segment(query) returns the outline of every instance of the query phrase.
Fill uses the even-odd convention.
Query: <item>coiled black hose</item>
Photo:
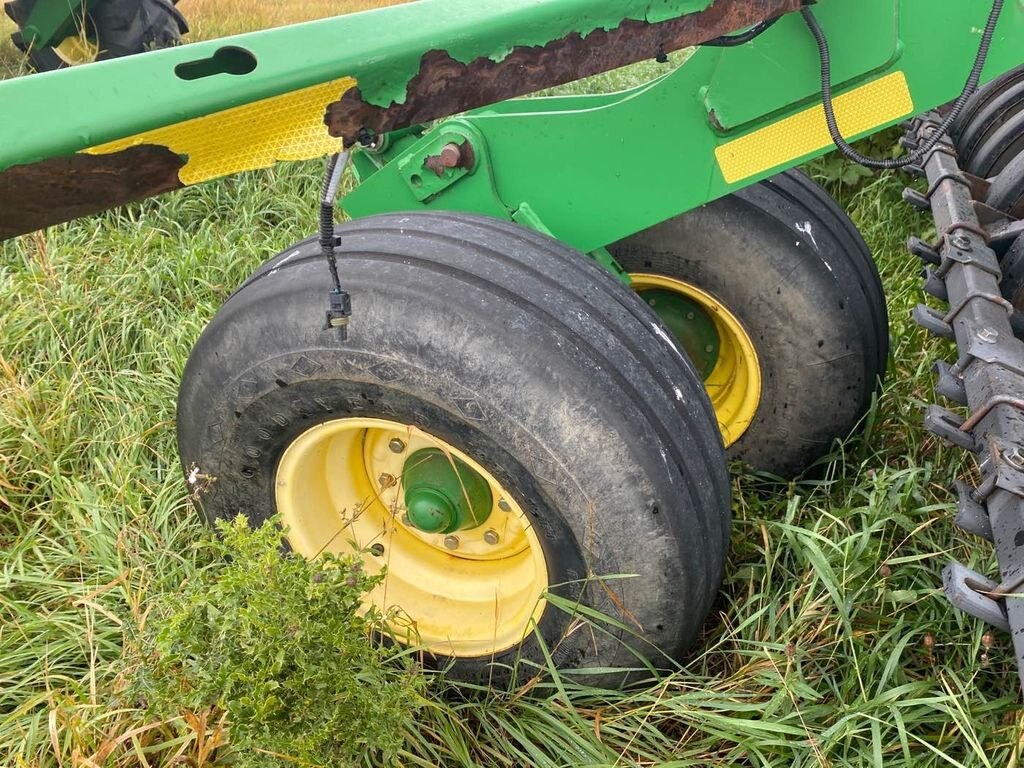
[[[828,129],[833,142],[842,154],[849,159],[868,168],[885,170],[902,168],[919,163],[938,143],[959,116],[970,97],[976,92],[982,71],[990,49],[992,37],[1004,4],[1004,0],[994,0],[992,9],[989,15],[974,64],[963,90],[939,128],[923,144],[910,154],[899,158],[870,158],[860,153],[845,140],[840,132],[834,112],[831,82],[831,61],[827,40],[820,25],[809,7],[802,8],[801,13],[818,46],[821,63],[822,99]]]
[[[347,162],[347,152],[341,152],[330,157],[323,178],[319,214],[319,241],[322,253],[328,263],[334,288],[340,292],[340,279],[338,274],[335,251],[336,246],[334,228],[334,207],[341,176]]]

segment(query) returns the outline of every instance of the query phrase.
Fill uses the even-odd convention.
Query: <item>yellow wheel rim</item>
[[[368,574],[386,573],[383,582],[368,594],[366,604],[379,610],[398,639],[434,653],[458,657],[490,656],[517,646],[539,621],[545,606],[542,596],[548,585],[548,571],[538,536],[516,500],[477,462],[451,445],[415,427],[381,419],[350,418],[329,421],[307,430],[287,448],[278,466],[275,482],[276,503],[292,550],[311,559],[325,552],[341,555],[361,551]],[[463,462],[487,481],[493,502],[488,518],[478,527],[449,534],[427,534],[412,527],[405,515],[402,476],[407,457],[426,448],[441,449],[449,458]]]
[[[58,57],[68,65],[74,66],[95,61],[99,53],[99,46],[83,34],[78,34],[66,38],[58,45],[53,48]]]
[[[712,331],[714,339],[715,358],[712,370],[704,372],[704,384],[715,411],[721,433],[726,446],[735,443],[749,428],[759,405],[762,385],[760,364],[751,338],[735,315],[710,294],[688,283],[661,275],[638,273],[631,275],[633,288],[645,300],[661,292],[681,297],[697,308],[688,314],[694,322],[704,321]],[[660,314],[659,307],[653,306],[654,310]]]

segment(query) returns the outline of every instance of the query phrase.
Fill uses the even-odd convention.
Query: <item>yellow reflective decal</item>
[[[354,78],[346,77],[139,134],[85,150],[92,154],[105,154],[144,144],[164,146],[189,159],[178,175],[183,184],[188,185],[244,171],[268,167],[279,161],[308,159],[340,152],[342,141],[329,135],[323,119],[327,105],[358,84]]]
[[[715,149],[716,158],[727,183],[734,183],[786,164],[831,144],[823,107],[819,104],[722,145]],[[835,97],[834,107],[839,127],[844,136],[853,136],[914,113],[913,101],[903,72],[895,72]]]

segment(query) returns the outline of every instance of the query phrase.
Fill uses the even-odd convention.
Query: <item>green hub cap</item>
[[[652,289],[640,291],[642,298],[660,318],[672,333],[674,337],[682,346],[703,380],[706,380],[714,369],[719,357],[719,337],[712,319],[698,303],[680,294],[668,290]]]
[[[449,457],[441,449],[428,448],[412,453],[403,467],[404,498],[410,526],[426,533],[450,533],[479,526],[490,516],[493,501],[489,485],[479,474],[457,458]]]

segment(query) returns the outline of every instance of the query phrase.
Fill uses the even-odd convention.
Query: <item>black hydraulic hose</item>
[[[802,8],[801,13],[817,44],[821,62],[822,100],[829,132],[833,142],[845,157],[866,167],[883,170],[904,168],[916,164],[929,153],[949,130],[964,108],[969,98],[976,92],[982,71],[989,52],[994,31],[1004,5],[1004,0],[994,0],[981,40],[974,64],[963,90],[950,111],[937,130],[915,151],[903,157],[878,159],[865,156],[852,147],[844,138],[839,129],[834,111],[831,81],[831,62],[827,40],[820,25],[809,7]]]

